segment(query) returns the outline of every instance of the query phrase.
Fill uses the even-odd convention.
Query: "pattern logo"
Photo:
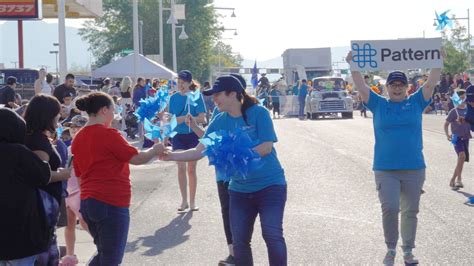
[[[358,67],[361,68],[365,68],[368,63],[371,68],[377,68],[377,62],[375,61],[375,57],[377,53],[376,49],[373,49],[369,43],[364,43],[360,48],[359,44],[355,43],[353,44],[352,45],[352,51],[356,53],[356,54],[352,56],[352,58],[353,62],[357,63]]]

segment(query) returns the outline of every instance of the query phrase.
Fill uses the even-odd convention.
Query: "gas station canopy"
[[[66,18],[94,18],[102,16],[102,0],[65,0]],[[58,0],[42,0],[42,10],[43,18],[58,18]]]

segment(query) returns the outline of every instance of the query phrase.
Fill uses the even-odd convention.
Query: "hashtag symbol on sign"
[[[374,58],[377,53],[377,51],[371,47],[372,46],[368,43],[363,44],[360,48],[359,44],[355,43],[353,44],[352,45],[352,50],[357,54],[353,55],[352,60],[358,64],[359,68],[365,68],[367,63],[371,66],[369,67],[375,68],[377,67],[377,63],[374,59]]]

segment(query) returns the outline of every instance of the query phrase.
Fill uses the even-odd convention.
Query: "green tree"
[[[175,3],[186,5],[186,19],[180,23],[184,22],[189,39],[185,40],[176,39],[177,49],[177,62],[178,70],[187,69],[193,72],[195,78],[201,81],[207,80],[210,75],[210,61],[213,45],[220,36],[220,29],[215,12],[212,7],[207,5],[213,1],[205,0],[180,0]],[[115,57],[120,56],[123,50],[133,48],[132,19],[132,1],[103,0],[103,16],[92,21],[86,22],[83,28],[79,32],[83,39],[89,42],[91,51],[97,59],[96,63],[98,67],[107,64]],[[143,54],[160,54],[159,45],[158,0],[139,0],[139,20],[143,20]],[[164,11],[163,20],[164,49],[163,53],[164,63],[167,67],[172,68],[171,26],[165,23],[169,16],[169,11]],[[170,0],[163,0],[163,7],[170,7]],[[178,28],[176,36],[180,34]]]
[[[454,74],[461,73],[465,71],[469,68],[469,37],[467,33],[466,27],[462,26],[455,20],[455,27],[452,28],[449,37],[446,30],[442,32],[443,42],[443,46],[445,50],[446,54],[444,61],[444,72]]]
[[[223,41],[217,41],[214,45],[212,49],[212,54],[210,60],[211,67],[215,69],[219,68],[219,63],[222,68],[227,67],[240,67],[243,60],[243,57],[238,53],[234,53],[231,46],[222,42]]]

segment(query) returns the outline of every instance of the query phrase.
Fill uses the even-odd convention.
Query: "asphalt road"
[[[312,121],[300,121],[296,119],[274,120],[279,141],[276,145],[279,158],[285,169],[288,186],[288,199],[285,212],[284,228],[288,249],[288,260],[290,265],[380,265],[386,251],[381,226],[381,213],[371,169],[374,143],[372,120],[362,118],[356,113],[355,119],[349,120],[336,119]],[[227,253],[213,168],[207,165],[207,159],[202,159],[198,166],[198,204],[202,210],[193,213],[177,214],[176,210],[180,202],[176,166],[168,161],[132,168],[132,179],[134,191],[130,232],[123,265],[216,265]],[[424,120],[424,151],[427,164],[427,175],[420,209],[417,247],[414,251],[422,264],[453,265],[474,265],[474,209],[464,203],[474,192],[473,163],[465,165],[464,190],[457,192],[450,191],[448,185],[456,159],[453,147],[445,138],[442,127],[445,116],[425,115]],[[255,265],[268,265],[266,247],[257,221],[252,242]],[[402,262],[399,254],[397,262]]]

